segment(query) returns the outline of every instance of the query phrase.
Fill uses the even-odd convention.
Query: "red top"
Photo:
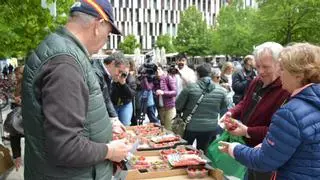
[[[278,78],[268,86],[270,86],[268,91],[264,93],[261,99],[257,104],[255,109],[248,118],[246,125],[248,128],[248,135],[252,138],[245,138],[247,145],[253,147],[261,143],[265,136],[268,131],[268,128],[271,122],[272,115],[281,107],[290,96],[289,92],[283,90],[280,78]],[[229,110],[232,114],[232,117],[236,119],[241,120],[244,118],[245,112],[250,106],[250,102],[252,101],[253,94],[256,88],[257,84],[262,83],[261,79],[257,76],[251,83],[243,100],[233,108]]]

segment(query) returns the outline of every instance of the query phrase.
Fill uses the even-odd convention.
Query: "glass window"
[[[149,35],[154,35],[153,32],[153,23],[150,23],[149,26]]]
[[[205,12],[205,8],[206,2],[208,0],[203,0],[203,9]]]
[[[147,1],[149,0],[144,0],[144,8],[147,8]]]
[[[138,21],[139,19],[139,13],[138,9],[135,9],[135,12],[136,16],[135,21]]]
[[[168,22],[168,10],[163,11],[165,12],[165,18],[164,22]]]
[[[125,22],[121,22],[121,29],[122,27],[121,32],[124,33],[125,33]]]
[[[159,22],[159,11],[157,10],[155,10],[155,21],[158,22]]]
[[[143,35],[147,35],[147,23],[144,23],[143,25],[144,27],[143,30],[144,28]]]
[[[117,41],[118,47],[121,41],[121,36],[116,36],[117,37]]]
[[[157,9],[157,0],[154,0],[153,3],[154,10],[155,9]]]
[[[151,39],[151,43],[152,47],[155,47],[156,43],[155,40],[155,36],[152,36]]]
[[[123,18],[124,21],[127,21],[127,17],[126,8],[122,8]]]
[[[141,48],[144,48],[142,44],[143,42],[143,36],[140,36],[140,40]]]
[[[174,21],[174,11],[171,11],[171,23],[175,22]]]
[[[138,34],[141,35],[141,23],[140,22],[136,23],[138,24]]]
[[[162,35],[162,23],[160,23],[158,29],[159,27],[159,35]]]

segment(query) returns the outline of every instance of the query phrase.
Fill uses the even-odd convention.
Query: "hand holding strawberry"
[[[223,120],[224,126],[225,124],[225,129],[229,130],[227,131],[232,131],[236,129],[237,128],[237,124],[235,120],[231,118],[231,112],[227,112],[225,115],[224,119]]]
[[[247,129],[249,128],[240,122],[235,120],[234,123],[236,124],[230,129],[232,130],[228,130],[230,134],[237,136],[244,136],[248,137],[247,134]]]

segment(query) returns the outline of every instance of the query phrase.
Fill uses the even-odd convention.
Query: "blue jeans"
[[[131,120],[133,113],[133,105],[131,101],[130,103],[122,105],[122,106],[115,107],[116,111],[117,111],[119,120],[121,121],[123,125],[128,126],[130,126],[131,122]]]
[[[151,124],[152,123],[160,124],[160,120],[156,117],[156,106],[155,105],[147,107],[147,115]]]

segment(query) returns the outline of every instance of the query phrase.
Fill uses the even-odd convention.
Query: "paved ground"
[[[2,176],[0,176],[0,180],[21,180],[25,179],[23,177],[23,172],[24,168],[23,166],[17,171],[14,169],[13,169],[9,172],[6,174],[6,177]],[[5,119],[7,115],[10,111],[9,108],[6,108],[6,109],[2,111],[2,118]],[[11,144],[7,141],[3,141],[3,144],[11,150],[10,145]],[[22,157],[24,154],[24,139],[22,139],[22,145],[21,143],[22,151]],[[7,135],[6,133],[5,135]],[[1,140],[0,142],[1,144]]]

